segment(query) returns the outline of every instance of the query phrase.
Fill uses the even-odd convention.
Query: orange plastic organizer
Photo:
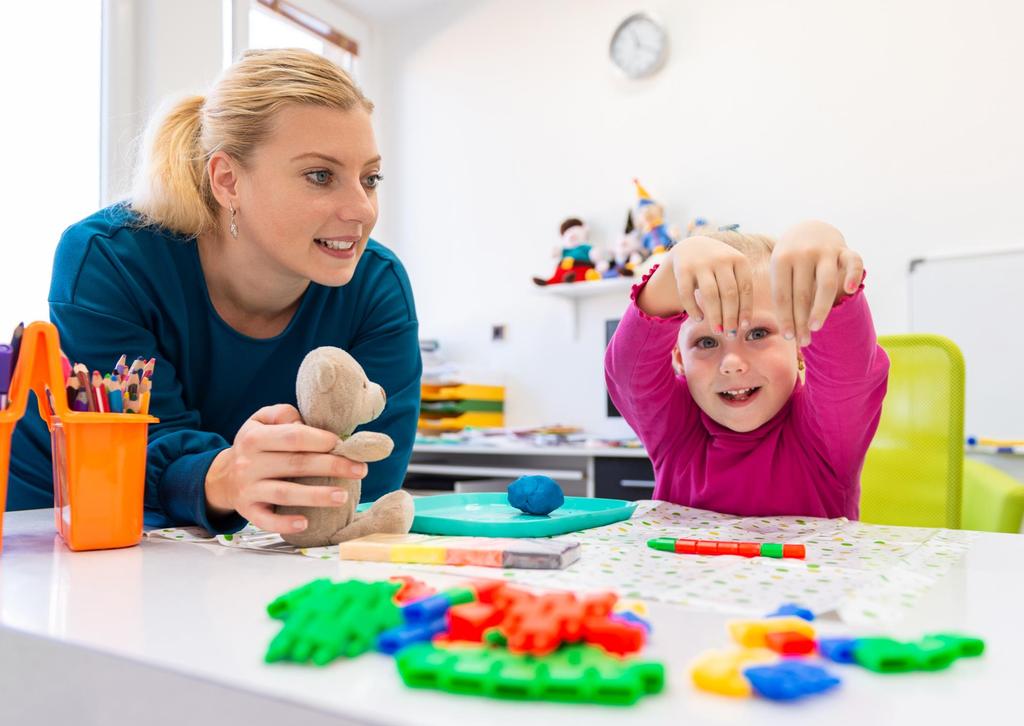
[[[132,546],[140,541],[142,534],[148,425],[159,420],[149,415],[82,412],[71,411],[67,406],[60,360],[59,338],[55,327],[48,323],[33,323],[24,331],[18,363],[11,384],[11,406],[0,414],[0,503],[5,503],[12,433],[15,425],[25,412],[29,389],[36,393],[40,416],[47,422],[51,435],[53,466],[55,523],[58,532],[71,550],[91,550]],[[0,538],[2,534],[3,511],[0,507]],[[47,397],[47,386],[54,395]]]

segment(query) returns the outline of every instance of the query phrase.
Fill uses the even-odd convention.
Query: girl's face
[[[688,318],[681,326],[677,346],[673,351],[673,361],[677,372],[685,375],[691,395],[700,408],[719,424],[738,432],[748,432],[767,422],[781,409],[793,391],[798,375],[797,342],[783,338],[775,315],[770,296],[770,283],[767,273],[755,273],[753,309],[750,328],[738,331],[732,339],[725,334],[714,335],[706,319],[699,324]]]
[[[307,105],[290,105],[279,112],[269,139],[259,147],[239,176],[238,224],[244,240],[259,254],[295,277],[332,287],[349,283],[378,216],[377,186],[382,166],[368,112],[360,108],[344,111]]]

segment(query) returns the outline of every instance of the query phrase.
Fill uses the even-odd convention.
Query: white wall
[[[714,0],[601,0],[464,0],[439,4],[387,24],[380,30],[384,85],[376,101],[386,123],[387,242],[399,250],[412,276],[424,336],[437,336],[457,359],[505,371],[510,425],[563,421],[608,431],[603,411],[603,320],[622,311],[624,298],[584,303],[580,340],[570,339],[567,302],[535,293],[528,278],[549,271],[559,221],[579,214],[592,224],[598,242],[613,240],[634,197],[630,179],[637,175],[681,226],[694,214],[742,224],[744,229],[776,233],[799,218],[818,217],[834,222],[865,257],[877,325],[885,333],[906,329],[906,261],[925,252],[1020,241],[1024,182],[1024,100],[1021,89],[1023,4],[937,0]],[[643,6],[665,21],[673,47],[669,64],[656,78],[640,83],[619,79],[606,60],[609,37],[619,20]],[[508,342],[489,342],[490,323],[509,323]]]

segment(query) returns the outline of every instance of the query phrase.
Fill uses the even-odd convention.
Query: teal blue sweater
[[[402,486],[417,426],[421,364],[416,313],[407,274],[395,254],[371,239],[349,284],[339,288],[310,284],[286,330],[271,339],[253,339],[236,331],[218,316],[209,298],[195,242],[160,229],[138,227],[128,207],[115,204],[66,229],[56,251],[49,298],[51,318],[59,330],[62,348],[72,361],[109,372],[119,356],[156,358],[150,413],[161,419],[149,432],[145,501],[147,525],[197,524],[216,532],[237,531],[245,522],[237,515],[212,521],[207,513],[204,485],[209,466],[218,453],[228,447],[243,422],[261,407],[278,403],[296,404],[295,376],[302,359],[314,347],[330,345],[348,350],[386,391],[388,403],[382,416],[365,428],[390,434],[396,445],[390,458],[370,466],[361,491],[366,502]],[[7,508],[13,510],[53,506],[49,435],[32,402],[13,436]]]

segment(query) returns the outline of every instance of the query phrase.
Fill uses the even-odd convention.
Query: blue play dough
[[[546,515],[564,505],[564,493],[556,482],[547,476],[532,475],[520,477],[508,487],[508,499],[510,505],[528,514],[539,515]]]

